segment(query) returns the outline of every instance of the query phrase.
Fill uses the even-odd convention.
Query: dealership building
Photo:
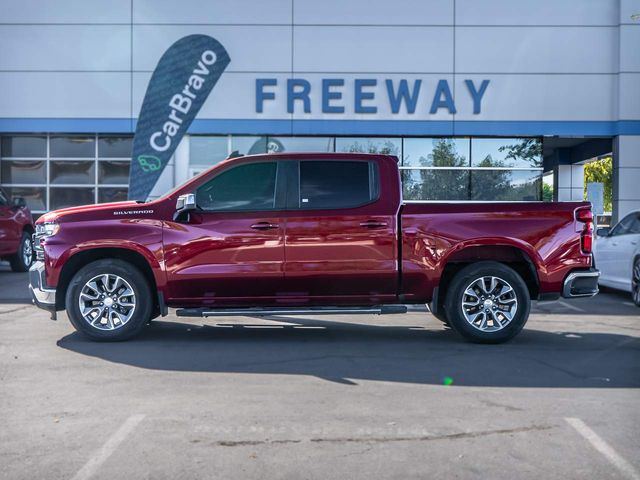
[[[36,214],[71,205],[127,199],[133,133],[149,80],[161,56],[174,42],[190,34],[206,34],[220,41],[232,60],[207,99],[150,195],[155,197],[232,154],[275,152],[342,151],[391,153],[399,158],[405,199],[432,201],[542,201],[544,175],[553,175],[554,201],[583,199],[583,163],[607,154],[613,155],[613,216],[619,218],[640,204],[640,0],[374,0],[179,0],[108,0],[97,2],[82,0],[3,0],[0,15],[0,185],[12,195],[25,197]]]

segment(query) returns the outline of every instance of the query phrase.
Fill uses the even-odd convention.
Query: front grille
[[[32,235],[33,241],[33,247],[36,255],[36,259],[39,261],[44,261],[44,251],[42,246],[40,242],[41,240],[44,236],[44,234],[38,234],[36,233]]]

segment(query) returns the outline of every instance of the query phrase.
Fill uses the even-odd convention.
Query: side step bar
[[[399,314],[406,313],[408,309],[405,305],[378,305],[380,306],[362,307],[286,307],[264,308],[194,308],[178,309],[175,315],[183,317],[206,317],[229,316],[272,316],[295,315],[328,315],[351,314]]]

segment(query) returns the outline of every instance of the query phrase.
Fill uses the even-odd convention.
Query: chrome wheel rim
[[[464,291],[461,304],[464,316],[469,325],[482,332],[495,332],[503,329],[510,324],[517,312],[518,306],[516,293],[510,284],[501,278],[493,276],[483,276],[472,281]]]
[[[632,283],[632,292],[633,300],[636,305],[640,306],[640,262],[636,262],[634,266],[633,272]]]
[[[100,330],[115,330],[123,327],[132,318],[136,308],[136,297],[133,289],[129,283],[121,277],[114,274],[102,274],[92,278],[83,285],[79,297],[79,306],[80,312],[86,322],[91,326]]]
[[[32,246],[31,241],[27,239],[23,244],[22,249],[22,255],[23,261],[26,266],[30,266],[32,262],[33,256],[33,250]]]

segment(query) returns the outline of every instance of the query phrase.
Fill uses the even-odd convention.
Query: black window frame
[[[298,160],[287,162],[291,164],[288,168],[287,195],[287,210],[304,211],[341,210],[348,210],[360,208],[376,203],[380,199],[382,186],[380,171],[380,167],[377,161],[369,160],[346,160],[306,159],[302,158]],[[375,196],[368,201],[353,205],[337,207],[302,207],[301,202],[301,193],[300,189],[301,181],[301,162],[321,162],[346,163],[361,162],[373,167],[373,178],[376,183]]]
[[[198,212],[203,213],[213,213],[211,214],[230,213],[275,212],[285,210],[286,202],[286,174],[282,165],[284,162],[271,159],[265,159],[260,161],[250,162],[245,162],[233,165],[216,174],[215,176],[209,177],[194,189],[194,194],[197,200],[197,191],[219,176],[236,168],[262,163],[275,163],[276,167],[274,193],[274,207],[261,209],[254,208],[248,209],[225,209],[221,210],[213,209],[206,209],[198,206]]]

